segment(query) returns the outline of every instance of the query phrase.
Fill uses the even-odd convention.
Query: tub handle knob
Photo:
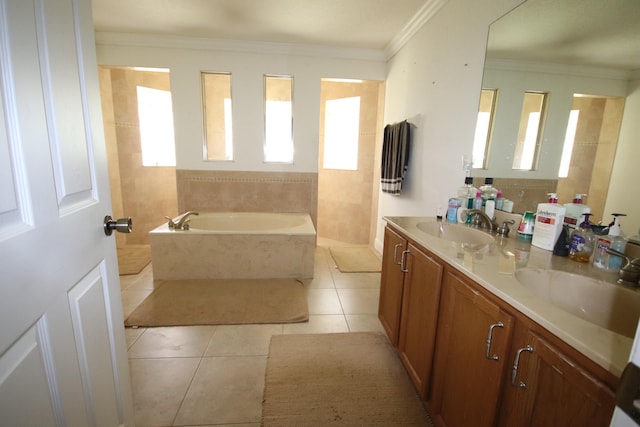
[[[115,220],[109,215],[104,217],[103,226],[105,235],[110,236],[114,230],[118,232],[125,233],[132,233],[132,220],[130,217],[122,218]]]

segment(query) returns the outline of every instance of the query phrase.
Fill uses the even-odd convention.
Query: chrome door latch
[[[121,218],[114,220],[110,215],[105,216],[103,225],[104,229],[105,235],[110,236],[114,230],[118,232],[125,233],[131,233],[132,229],[132,219],[129,217],[125,218]]]

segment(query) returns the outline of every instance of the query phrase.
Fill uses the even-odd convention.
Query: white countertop
[[[577,350],[616,376],[620,376],[628,361],[633,339],[610,331],[584,320],[548,303],[520,284],[514,276],[514,270],[522,267],[561,270],[615,283],[618,277],[616,273],[604,273],[588,263],[575,262],[566,257],[555,256],[550,252],[517,240],[513,229],[508,239],[495,238],[495,242],[477,251],[465,251],[460,244],[435,237],[418,229],[417,224],[421,222],[435,222],[436,218],[422,217],[401,217],[390,216],[382,218],[412,240],[421,245],[510,305],[539,324]]]

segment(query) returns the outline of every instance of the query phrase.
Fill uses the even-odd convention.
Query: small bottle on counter
[[[571,233],[569,253],[569,258],[578,262],[589,262],[594,249],[595,241],[595,235],[591,229],[591,225],[589,222],[590,213],[584,213],[585,220]]]
[[[503,210],[504,208],[504,200],[502,190],[498,189],[497,192],[495,203],[495,209],[499,210]]]
[[[473,209],[481,210],[482,208],[483,201],[481,191],[479,190],[477,190],[476,195],[474,199],[473,205]]]
[[[456,198],[450,198],[449,201],[446,219],[447,222],[453,223],[457,223],[458,214],[458,210],[461,206],[460,199]]]

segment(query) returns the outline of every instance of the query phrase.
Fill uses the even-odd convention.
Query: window
[[[217,160],[228,161],[233,160],[232,108],[231,93],[231,73],[214,73],[202,72],[202,79],[204,123],[204,160]]]
[[[323,168],[328,169],[358,170],[358,147],[360,112],[360,97],[351,97],[325,101],[324,147]]]
[[[150,88],[142,86],[137,86],[138,113],[142,156],[143,166],[172,166],[176,165],[171,93],[170,91]]]
[[[479,108],[473,146],[473,168],[486,168],[487,166],[491,132],[497,96],[497,89],[483,89],[481,92]]]
[[[575,140],[580,110],[571,110],[565,136],[559,171],[559,178],[567,178],[569,171],[572,153]]]
[[[524,97],[518,135],[515,148],[512,169],[519,170],[534,170],[537,166],[537,160],[546,110],[547,93],[535,92],[526,91]]]
[[[265,98],[265,125],[264,158],[265,162],[293,163],[294,148],[293,141],[292,112],[292,77],[286,76],[275,76],[265,75],[264,80]]]

